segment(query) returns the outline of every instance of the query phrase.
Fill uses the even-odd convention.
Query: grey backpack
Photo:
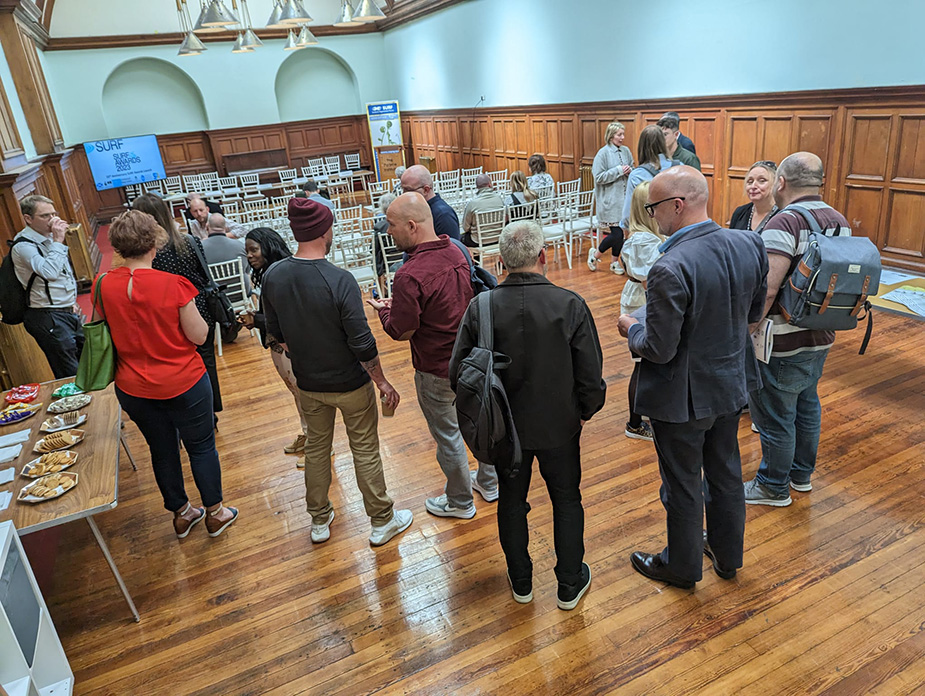
[[[823,230],[810,211],[800,205],[791,205],[784,209],[798,213],[810,227],[808,246],[778,296],[782,316],[792,325],[802,328],[817,330],[846,330],[855,328],[865,312],[868,323],[860,354],[865,352],[872,330],[871,305],[867,297],[878,294],[881,271],[880,254],[875,245],[866,237],[854,237],[839,228]]]

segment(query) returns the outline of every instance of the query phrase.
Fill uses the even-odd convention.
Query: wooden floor
[[[605,353],[606,407],[587,427],[582,441],[587,559],[594,575],[590,592],[573,613],[557,610],[550,505],[537,473],[531,491],[531,553],[535,561],[534,603],[520,606],[510,598],[493,506],[477,499],[478,514],[470,521],[439,519],[425,513],[424,498],[441,492],[442,475],[415,399],[408,346],[390,341],[373,323],[387,374],[404,397],[395,418],[382,421],[380,431],[389,492],[399,506],[413,509],[415,524],[396,541],[373,550],[342,425],[335,434],[336,478],[330,495],[337,511],[330,542],[312,546],[297,459],[281,452],[299,428],[294,405],[257,341],[244,336],[219,359],[225,407],[218,439],[227,502],[240,507],[241,519],[223,537],[211,541],[200,527],[185,541],[176,540],[153,479],[144,442],[132,424],[126,429],[141,470],[122,469],[119,507],[97,518],[143,617],[135,625],[85,523],[65,527],[49,606],[77,679],[77,694],[278,694],[647,694],[925,694],[925,345],[922,322],[880,312],[868,354],[856,355],[862,332],[841,334],[822,377],[823,435],[813,492],[794,495],[790,508],[748,507],[745,567],[731,583],[706,570],[695,592],[673,589],[638,576],[628,563],[631,551],[661,549],[665,524],[653,445],[623,437],[630,360],[615,327],[622,278],[577,267],[551,270],[549,278],[582,294],[592,307]],[[744,477],[752,478],[760,460],[760,445],[745,416],[740,431]]]

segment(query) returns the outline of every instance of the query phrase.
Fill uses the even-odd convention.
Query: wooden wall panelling
[[[846,114],[845,153],[842,169],[842,211],[856,233],[868,235],[883,250],[887,245],[887,231],[885,226],[888,191],[888,164],[892,146],[893,128],[893,116],[887,109],[848,109]]]
[[[577,138],[576,118],[574,114],[563,113],[545,114],[528,117],[530,141],[523,146],[529,157],[536,153],[542,154],[547,162],[547,172],[557,181],[570,180],[578,177]],[[530,173],[525,166],[525,173]]]
[[[26,158],[19,131],[14,118],[4,86],[0,82],[0,170],[7,171],[26,164]]]
[[[438,169],[449,171],[460,168],[462,159],[459,147],[459,126],[457,117],[434,118],[435,147]]]
[[[8,13],[0,13],[0,39],[29,128],[32,139],[38,153],[45,154],[58,151],[64,148],[63,140],[33,37],[23,28],[14,14]]]
[[[288,144],[283,126],[275,125],[212,131],[208,131],[207,135],[213,155],[216,169],[222,177],[228,175],[229,170],[224,160],[225,156],[231,154],[240,154],[288,148]],[[337,128],[333,124],[330,128],[334,134],[331,139],[336,139]]]
[[[913,110],[902,110],[894,114],[891,120],[892,129],[891,146],[887,176],[888,186],[885,215],[880,234],[884,255],[925,269],[925,110],[918,108]]]
[[[191,132],[158,136],[158,141],[167,176],[175,176],[190,175],[195,173],[216,171],[216,164],[212,153],[211,142],[204,131]]]

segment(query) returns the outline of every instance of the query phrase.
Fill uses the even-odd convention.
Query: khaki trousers
[[[393,500],[387,494],[379,448],[378,427],[378,409],[374,386],[371,382],[355,391],[341,393],[299,391],[300,408],[308,429],[305,451],[305,477],[307,510],[315,522],[324,523],[333,508],[328,496],[331,480],[331,466],[330,455],[334,429],[335,413],[338,409],[342,415],[354,461],[356,480],[363,498],[366,513],[375,525],[384,525],[392,519]]]

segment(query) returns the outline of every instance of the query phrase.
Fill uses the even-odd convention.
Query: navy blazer
[[[691,229],[657,260],[647,275],[647,298],[645,323],[631,326],[628,333],[629,348],[642,358],[634,411],[656,420],[677,423],[738,412],[746,404],[748,392],[757,387],[754,351],[745,349],[749,341],[748,324],[761,319],[766,295],[768,266],[767,254],[760,236],[750,231],[724,229],[711,220]]]

